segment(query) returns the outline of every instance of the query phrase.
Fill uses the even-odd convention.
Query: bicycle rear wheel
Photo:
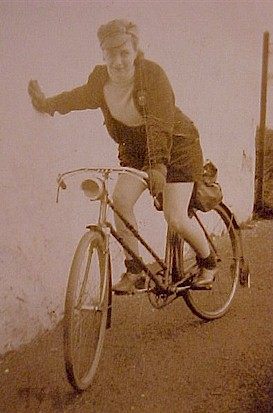
[[[71,385],[78,391],[83,390],[90,386],[96,371],[100,357],[104,339],[107,321],[107,315],[109,296],[109,288],[111,280],[110,269],[110,261],[105,253],[105,243],[103,237],[99,232],[92,230],[84,234],[78,245],[73,259],[68,282],[65,305],[64,324],[64,354],[67,377]]]
[[[197,290],[191,289],[186,291],[184,295],[185,302],[194,314],[203,319],[207,320],[211,320],[222,317],[228,310],[234,297],[239,278],[240,264],[239,249],[236,232],[231,219],[227,212],[227,208],[220,205],[213,210],[205,213],[196,210],[196,214],[204,231],[209,234],[215,250],[218,270],[211,290]],[[196,267],[195,253],[189,245],[185,241],[181,249],[180,260],[183,259],[183,264],[184,274],[192,268]]]

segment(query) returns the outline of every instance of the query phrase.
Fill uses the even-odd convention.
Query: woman
[[[120,165],[148,171],[150,181],[150,192],[155,196],[163,193],[163,208],[165,219],[195,250],[201,270],[195,287],[205,288],[211,286],[216,272],[216,264],[205,237],[194,219],[188,217],[188,208],[194,184],[202,177],[203,167],[203,160],[198,133],[192,121],[175,106],[175,99],[171,86],[163,69],[155,63],[145,59],[139,49],[137,26],[128,20],[118,19],[101,26],[97,32],[105,64],[96,66],[90,75],[86,84],[77,88],[50,98],[46,98],[35,81],[30,81],[29,90],[33,106],[39,111],[53,115],[56,111],[63,115],[74,110],[96,109],[101,108],[105,119],[105,124],[110,135],[118,144]],[[135,203],[145,189],[145,185],[131,175],[121,174],[118,179],[113,196],[115,206],[136,229],[137,225],[133,210]],[[143,286],[143,277],[141,269],[129,254],[125,253],[125,264],[127,271],[112,289],[118,294],[132,293]],[[115,224],[118,232],[133,251],[139,255],[137,242],[118,217],[115,215]]]

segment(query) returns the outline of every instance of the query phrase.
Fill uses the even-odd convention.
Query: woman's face
[[[128,76],[132,75],[134,68],[134,62],[137,56],[137,52],[133,45],[132,40],[127,40],[124,44],[118,47],[114,48],[104,49],[103,54],[104,60],[108,68],[109,74],[114,76],[118,78],[125,78]]]

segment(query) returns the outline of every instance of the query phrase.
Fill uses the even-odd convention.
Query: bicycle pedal
[[[142,294],[147,292],[148,290],[148,288],[144,288],[142,289],[138,289],[132,294],[135,295]]]
[[[198,286],[192,285],[190,289],[193,290],[199,290],[208,291],[212,290],[213,285],[211,284],[207,284],[209,285]]]
[[[121,296],[134,296],[140,294],[146,293],[148,290],[148,288],[144,288],[142,289],[135,289],[137,290],[126,292],[128,291],[112,291],[112,295]]]

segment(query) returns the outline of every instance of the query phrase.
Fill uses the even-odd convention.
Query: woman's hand
[[[161,193],[163,193],[164,187],[166,183],[166,167],[163,165],[159,167],[157,167],[149,169],[147,171],[149,178],[149,188],[152,195],[156,197]]]
[[[31,80],[29,83],[28,88],[28,92],[31,98],[32,104],[33,106],[38,112],[43,113],[48,113],[52,115],[53,117],[53,114],[51,113],[49,105],[45,96],[36,80]]]

